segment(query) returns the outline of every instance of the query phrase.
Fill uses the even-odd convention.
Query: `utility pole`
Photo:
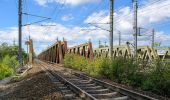
[[[15,46],[15,39],[14,37],[13,45]]]
[[[113,57],[113,21],[114,13],[113,15],[114,11],[114,0],[110,0],[110,36],[109,34],[110,38],[109,36],[110,43],[109,50],[109,55],[112,59]]]
[[[18,49],[19,54],[19,58],[20,68],[22,65],[22,0],[18,0],[18,31],[19,35],[18,33],[19,39],[18,37],[19,41],[19,51]]]
[[[59,41],[58,37],[56,38],[57,42]]]
[[[137,15],[138,11],[137,13],[138,8],[138,4],[137,0],[132,0],[133,2],[134,16],[134,22],[133,26],[134,34],[133,33],[134,37],[134,56],[136,61],[137,59],[137,39],[138,31],[138,27],[137,22],[138,24],[137,19],[138,21],[137,17],[138,13]]]
[[[121,32],[119,30],[119,47],[121,44]]]
[[[105,47],[107,47],[107,42],[105,40]]]
[[[101,46],[101,41],[99,39],[99,49]]]
[[[152,48],[154,48],[155,38],[155,31],[156,30],[152,29]]]

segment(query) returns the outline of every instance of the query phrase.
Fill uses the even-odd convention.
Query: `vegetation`
[[[85,59],[85,58],[78,55],[70,54],[66,54],[64,62],[65,66],[74,69],[83,71],[92,76],[98,77],[102,77],[107,78],[119,83],[129,85],[135,87],[140,88],[144,90],[151,91],[158,94],[163,95],[170,97],[170,64],[164,64],[160,61],[159,60],[154,62],[152,65],[148,66],[145,62],[141,61],[136,62],[134,63],[133,59],[131,59],[117,58],[113,60],[106,58],[98,58],[93,61],[88,60],[90,59]]]
[[[19,63],[17,59],[19,58],[17,58],[18,56],[18,47],[16,46],[9,46],[8,44],[4,43],[0,45],[0,80],[2,80],[4,78],[15,74],[16,70],[15,72],[16,69],[19,65]],[[27,56],[25,52],[23,52],[23,58],[26,59],[26,55]]]

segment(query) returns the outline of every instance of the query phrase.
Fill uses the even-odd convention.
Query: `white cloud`
[[[38,53],[44,49],[44,47],[53,44],[56,40],[58,36],[59,40],[62,40],[63,38],[63,37],[67,40],[69,45],[72,45],[76,43],[78,44],[87,42],[90,39],[92,39],[92,41],[96,41],[100,39],[106,39],[107,34],[105,31],[101,31],[97,30],[92,32],[81,31],[81,29],[84,29],[95,28],[91,26],[87,27],[71,27],[73,28],[63,26],[63,25],[56,23],[44,23],[42,24],[56,25],[51,27],[46,27],[35,25],[28,26],[23,28],[23,48],[25,44],[24,43],[28,38],[29,34],[30,35],[34,42],[34,45],[36,53]],[[18,41],[18,32],[17,28],[10,28],[6,30],[1,30],[0,28],[0,39],[1,37],[0,43],[6,42],[12,44],[12,43],[14,39],[17,41]]]
[[[68,5],[75,6],[89,3],[95,3],[101,1],[99,0],[35,0],[38,4],[43,6],[49,3],[55,3],[64,4],[64,3]]]
[[[34,41],[36,52],[38,53],[44,49],[46,47],[51,44],[55,42],[58,36],[61,41],[63,37],[68,41],[68,42],[70,46],[75,45],[73,44],[78,44],[86,42],[91,38],[93,45],[97,46],[98,42],[96,41],[100,40],[108,42],[109,32],[103,30],[85,31],[81,31],[81,29],[94,29],[95,27],[90,25],[87,27],[67,27],[58,23],[43,23],[46,24],[52,24],[56,26],[49,27],[45,27],[34,25],[28,26],[23,28],[23,43],[29,35],[29,32]],[[158,3],[150,5],[144,5],[147,7],[143,8],[139,8],[139,26],[149,28],[150,24],[156,24],[156,23],[164,21],[167,17],[170,17],[170,9],[169,11],[170,6],[166,6],[162,7],[164,5],[170,4],[170,0],[165,0],[160,3]],[[129,7],[124,7],[115,13],[115,23],[114,27],[120,31],[121,31],[122,35],[122,40],[124,44],[127,41],[133,42],[133,38],[132,31],[133,33],[132,22],[133,22],[132,11]],[[17,28],[13,27],[5,30],[0,29],[0,43],[5,42],[11,43],[14,38],[18,41],[18,33]],[[95,22],[100,23],[104,23],[109,22],[109,19],[108,12],[102,10],[102,11],[94,13],[87,18],[84,22],[85,23]],[[156,42],[161,42],[168,43],[166,42],[170,40],[170,34],[165,34],[165,32],[161,31],[157,32],[156,33]],[[149,45],[151,37],[140,37],[139,40],[139,45]],[[118,35],[116,30],[114,33],[114,44],[118,44]],[[104,28],[109,29],[109,25],[99,25]],[[153,8],[157,7],[157,9],[153,9]],[[82,0],[83,3],[84,0]]]
[[[72,20],[75,18],[70,14],[68,15],[66,15],[61,18],[63,21],[67,21]]]
[[[138,16],[138,25],[139,27],[150,28],[151,24],[157,24],[157,23],[165,21],[168,18],[170,18],[170,0],[160,0],[160,2],[156,2],[152,0],[148,0],[150,1],[146,3],[140,8],[139,7]],[[114,28],[122,32],[122,40],[125,41],[133,41],[133,10],[129,7],[125,7],[115,12],[114,17]],[[84,22],[85,23],[105,23],[109,22],[109,16],[107,12],[101,11],[99,12],[94,13],[87,18]],[[161,32],[156,32],[156,40],[157,42],[166,41],[170,38],[170,35],[165,34],[163,31]],[[149,37],[139,37],[139,45],[149,45],[151,38]],[[106,29],[110,29],[108,25],[99,25],[101,24],[97,25]],[[114,33],[114,38],[118,40],[117,30]]]
[[[102,19],[105,23],[106,20],[108,23],[108,18],[110,18],[106,16],[108,15],[107,11],[105,11],[101,10],[103,11],[93,13],[93,14],[88,17],[84,22],[85,23],[91,23],[100,21],[100,23]],[[107,18],[106,19],[106,17],[107,17]]]

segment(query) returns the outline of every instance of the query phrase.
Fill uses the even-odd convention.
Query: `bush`
[[[13,73],[13,69],[8,67],[9,66],[1,65],[0,66],[0,80],[1,80],[6,77],[11,76]]]
[[[3,59],[1,63],[0,64],[0,80],[4,78],[12,75],[15,74],[15,70],[17,66],[18,67],[19,64],[15,56],[10,57],[9,55],[6,55]]]
[[[107,65],[109,61],[109,59],[102,58],[98,58],[92,61],[89,61],[88,64],[87,71],[88,69],[89,75],[97,77],[105,77],[103,69],[105,65],[106,67],[109,65]]]
[[[168,64],[169,65],[164,65],[163,63],[159,61],[155,61],[155,62],[152,67],[152,69],[149,73],[148,72],[146,76],[147,76],[145,81],[143,82],[142,89],[144,90],[148,90],[156,93],[162,95],[166,95],[170,97],[170,65]]]
[[[2,61],[2,64],[10,67],[11,68],[15,69],[19,66],[19,62],[17,60],[15,56],[10,57],[9,55],[6,55]]]
[[[82,71],[87,67],[87,60],[83,57],[77,55],[71,54],[66,54],[64,61],[65,66],[75,69]]]
[[[18,52],[18,46],[11,46],[6,43],[4,43],[0,45],[0,79],[4,78],[5,77],[16,73],[15,72],[16,67],[20,66],[19,65],[18,60],[17,62]],[[24,52],[24,49],[22,54],[23,56],[23,60],[27,60],[26,59],[27,54]]]

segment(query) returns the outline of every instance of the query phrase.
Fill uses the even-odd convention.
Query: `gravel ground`
[[[0,100],[60,100],[62,98],[62,94],[60,92],[56,90],[56,86],[52,83],[50,79],[46,74],[39,66],[40,65],[34,64],[34,65],[32,69],[28,71],[28,75],[24,77],[24,78],[17,82],[12,82],[10,83],[0,87]]]

